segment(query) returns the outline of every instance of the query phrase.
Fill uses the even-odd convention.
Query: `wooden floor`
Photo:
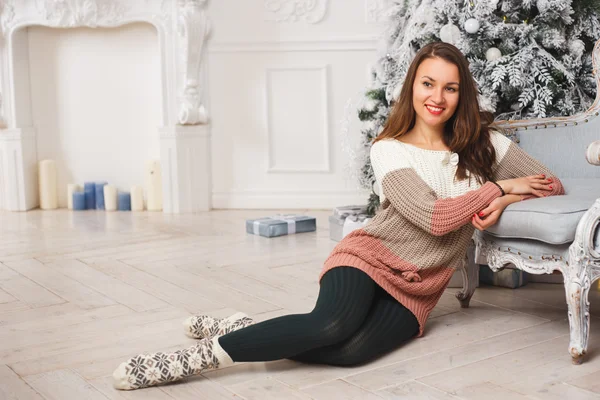
[[[591,293],[592,321],[589,354],[583,365],[573,366],[567,351],[569,329],[562,285],[533,283],[516,290],[493,287],[479,287],[469,309],[461,309],[453,294],[457,289],[447,289],[428,323],[424,336],[365,366],[348,368],[306,365],[287,360],[265,363],[247,363],[212,372],[176,384],[124,393],[112,389],[110,375],[122,360],[139,353],[177,349],[195,343],[184,335],[181,322],[192,313],[204,313],[222,317],[241,310],[260,320],[291,313],[310,312],[318,292],[317,278],[323,262],[335,244],[328,238],[328,211],[305,211],[318,218],[318,231],[270,239],[245,234],[245,219],[275,214],[271,211],[216,211],[195,215],[164,215],[160,213],[126,213],[38,211],[23,213],[0,212],[0,399],[145,399],[387,399],[600,399],[600,291]]]

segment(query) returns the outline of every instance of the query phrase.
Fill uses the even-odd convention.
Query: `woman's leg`
[[[187,376],[199,374],[208,370],[231,365],[235,362],[250,361],[267,361],[287,358],[312,349],[331,345],[345,340],[362,325],[368,313],[375,296],[377,285],[367,274],[353,267],[336,267],[323,276],[317,302],[311,313],[283,316],[252,325],[219,337],[201,339],[195,346],[172,353],[141,354],[124,362],[113,372],[113,385],[119,389],[130,390],[178,380]]]
[[[363,323],[371,306],[378,285],[365,273],[353,267],[338,267],[325,274],[321,282],[321,286],[316,306],[310,313],[283,316],[252,325],[219,337],[219,343],[235,362],[258,361],[268,361],[282,359],[316,348],[327,346],[343,341],[352,335]]]
[[[316,349],[291,357],[292,360],[310,363],[315,363],[342,366],[350,366],[363,364],[393,350],[416,335],[419,330],[419,325],[415,315],[380,287],[371,309],[364,323],[353,335],[343,342],[322,348]]]

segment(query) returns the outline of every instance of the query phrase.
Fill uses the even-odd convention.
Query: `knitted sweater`
[[[373,219],[364,228],[353,231],[337,244],[325,262],[319,281],[327,271],[339,266],[355,267],[365,272],[378,284],[412,312],[418,319],[420,326],[419,337],[423,335],[425,324],[430,313],[440,298],[456,268],[466,261],[467,249],[475,229],[471,222],[472,216],[485,208],[496,198],[501,196],[501,190],[492,182],[478,183],[475,178],[458,181],[454,180],[457,167],[455,154],[451,159],[449,151],[427,150],[392,139],[378,141],[372,145],[370,155],[382,204]],[[497,155],[497,163],[494,167],[494,181],[545,173],[547,177],[553,177],[552,190],[547,195],[565,194],[561,182],[542,164],[530,156],[502,133],[491,131],[491,140]]]

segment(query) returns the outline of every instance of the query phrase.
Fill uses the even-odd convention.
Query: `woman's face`
[[[446,121],[452,117],[458,105],[459,97],[459,72],[457,66],[442,59],[438,58],[430,58],[423,61],[418,67],[413,85],[413,104],[416,114],[416,119],[425,124],[434,127],[443,127]]]

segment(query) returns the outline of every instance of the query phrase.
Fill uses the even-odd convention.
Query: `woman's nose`
[[[444,100],[443,91],[439,90],[435,90],[432,94],[431,96],[431,100],[436,103],[439,104],[443,103]]]

